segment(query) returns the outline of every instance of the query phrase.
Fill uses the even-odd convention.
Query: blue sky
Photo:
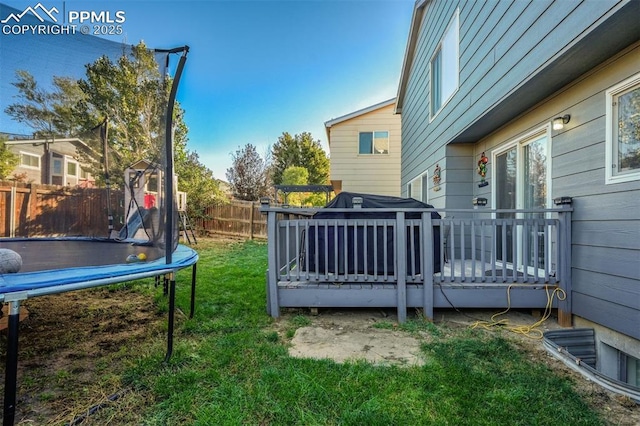
[[[142,40],[151,48],[171,48],[186,45],[190,48],[177,98],[185,110],[185,121],[190,130],[188,148],[198,153],[202,162],[213,171],[216,178],[226,179],[225,172],[231,164],[231,153],[250,142],[263,154],[284,131],[294,134],[309,131],[329,151],[323,122],[394,97],[396,93],[414,4],[414,0],[398,0],[202,1],[59,1],[40,0],[44,6],[64,6],[67,10],[124,11],[126,20],[122,24],[123,36],[105,36],[110,40],[135,44]],[[21,10],[39,1],[0,1]]]

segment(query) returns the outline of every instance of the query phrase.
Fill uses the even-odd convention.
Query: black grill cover
[[[322,274],[326,271],[336,274],[394,274],[393,262],[395,249],[395,238],[393,229],[388,228],[385,236],[381,225],[375,234],[377,253],[377,261],[374,265],[374,227],[367,227],[367,237],[368,253],[363,253],[365,236],[364,227],[348,227],[340,226],[338,221],[338,226],[328,225],[309,226],[308,243],[302,245],[308,249],[309,272],[317,271]],[[331,209],[346,208],[353,208],[353,197],[362,197],[362,208],[384,208],[393,209],[416,208],[423,209],[434,207],[414,199],[379,195],[341,192],[320,211],[314,215],[314,219],[395,219],[395,212],[364,212],[358,209],[353,209],[348,212],[336,212]],[[407,275],[420,274],[420,240],[419,229],[415,226],[413,239],[409,234],[411,228],[407,226]],[[439,227],[435,226],[433,234],[433,262],[434,272],[440,272],[440,238]],[[416,211],[405,214],[405,219],[420,219],[422,214]],[[441,219],[440,215],[435,211],[431,213],[432,219]],[[316,266],[316,238],[317,242],[318,257]],[[385,266],[384,251],[386,247],[387,259]],[[357,255],[354,249],[356,241],[358,249]],[[346,258],[344,251],[346,237]],[[306,259],[301,263],[306,267]],[[328,255],[325,259],[325,246]],[[338,252],[336,257],[336,238]]]

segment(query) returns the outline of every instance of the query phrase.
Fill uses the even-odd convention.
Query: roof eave
[[[330,127],[343,122],[360,116],[396,103],[396,98],[392,98],[387,100],[359,110],[355,111],[325,122],[325,127],[328,134]]]
[[[399,82],[394,113],[401,114],[406,89],[413,61],[422,19],[426,5],[433,0],[417,0],[413,11],[409,34],[406,48]]]

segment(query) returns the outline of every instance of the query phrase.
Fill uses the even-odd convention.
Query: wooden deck
[[[572,211],[568,207],[542,210],[445,210],[421,209],[388,210],[376,209],[334,209],[344,217],[336,219],[315,219],[313,210],[264,206],[260,209],[267,217],[269,260],[267,276],[267,311],[277,318],[282,307],[397,307],[399,321],[405,321],[407,309],[419,308],[429,318],[433,318],[433,310],[437,308],[524,308],[543,309],[550,304],[559,311],[559,321],[565,325],[570,324],[571,253],[570,228]]]

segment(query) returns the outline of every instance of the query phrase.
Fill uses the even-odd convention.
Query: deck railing
[[[570,239],[571,207],[566,205],[555,209],[519,210],[463,209],[331,209],[336,218],[314,217],[318,210],[271,207],[264,203],[261,210],[267,217],[269,252],[268,295],[269,313],[278,317],[280,306],[368,306],[397,306],[401,322],[407,306],[420,306],[428,317],[433,317],[433,308],[449,305],[457,307],[503,307],[501,300],[507,300],[514,307],[544,308],[548,300],[544,295],[525,290],[562,289],[567,298],[559,303],[560,310],[570,316],[570,275],[571,243]],[[373,298],[362,291],[391,290],[391,301],[385,301],[381,292]],[[287,296],[287,290],[308,290]],[[434,285],[440,289],[434,293]]]

